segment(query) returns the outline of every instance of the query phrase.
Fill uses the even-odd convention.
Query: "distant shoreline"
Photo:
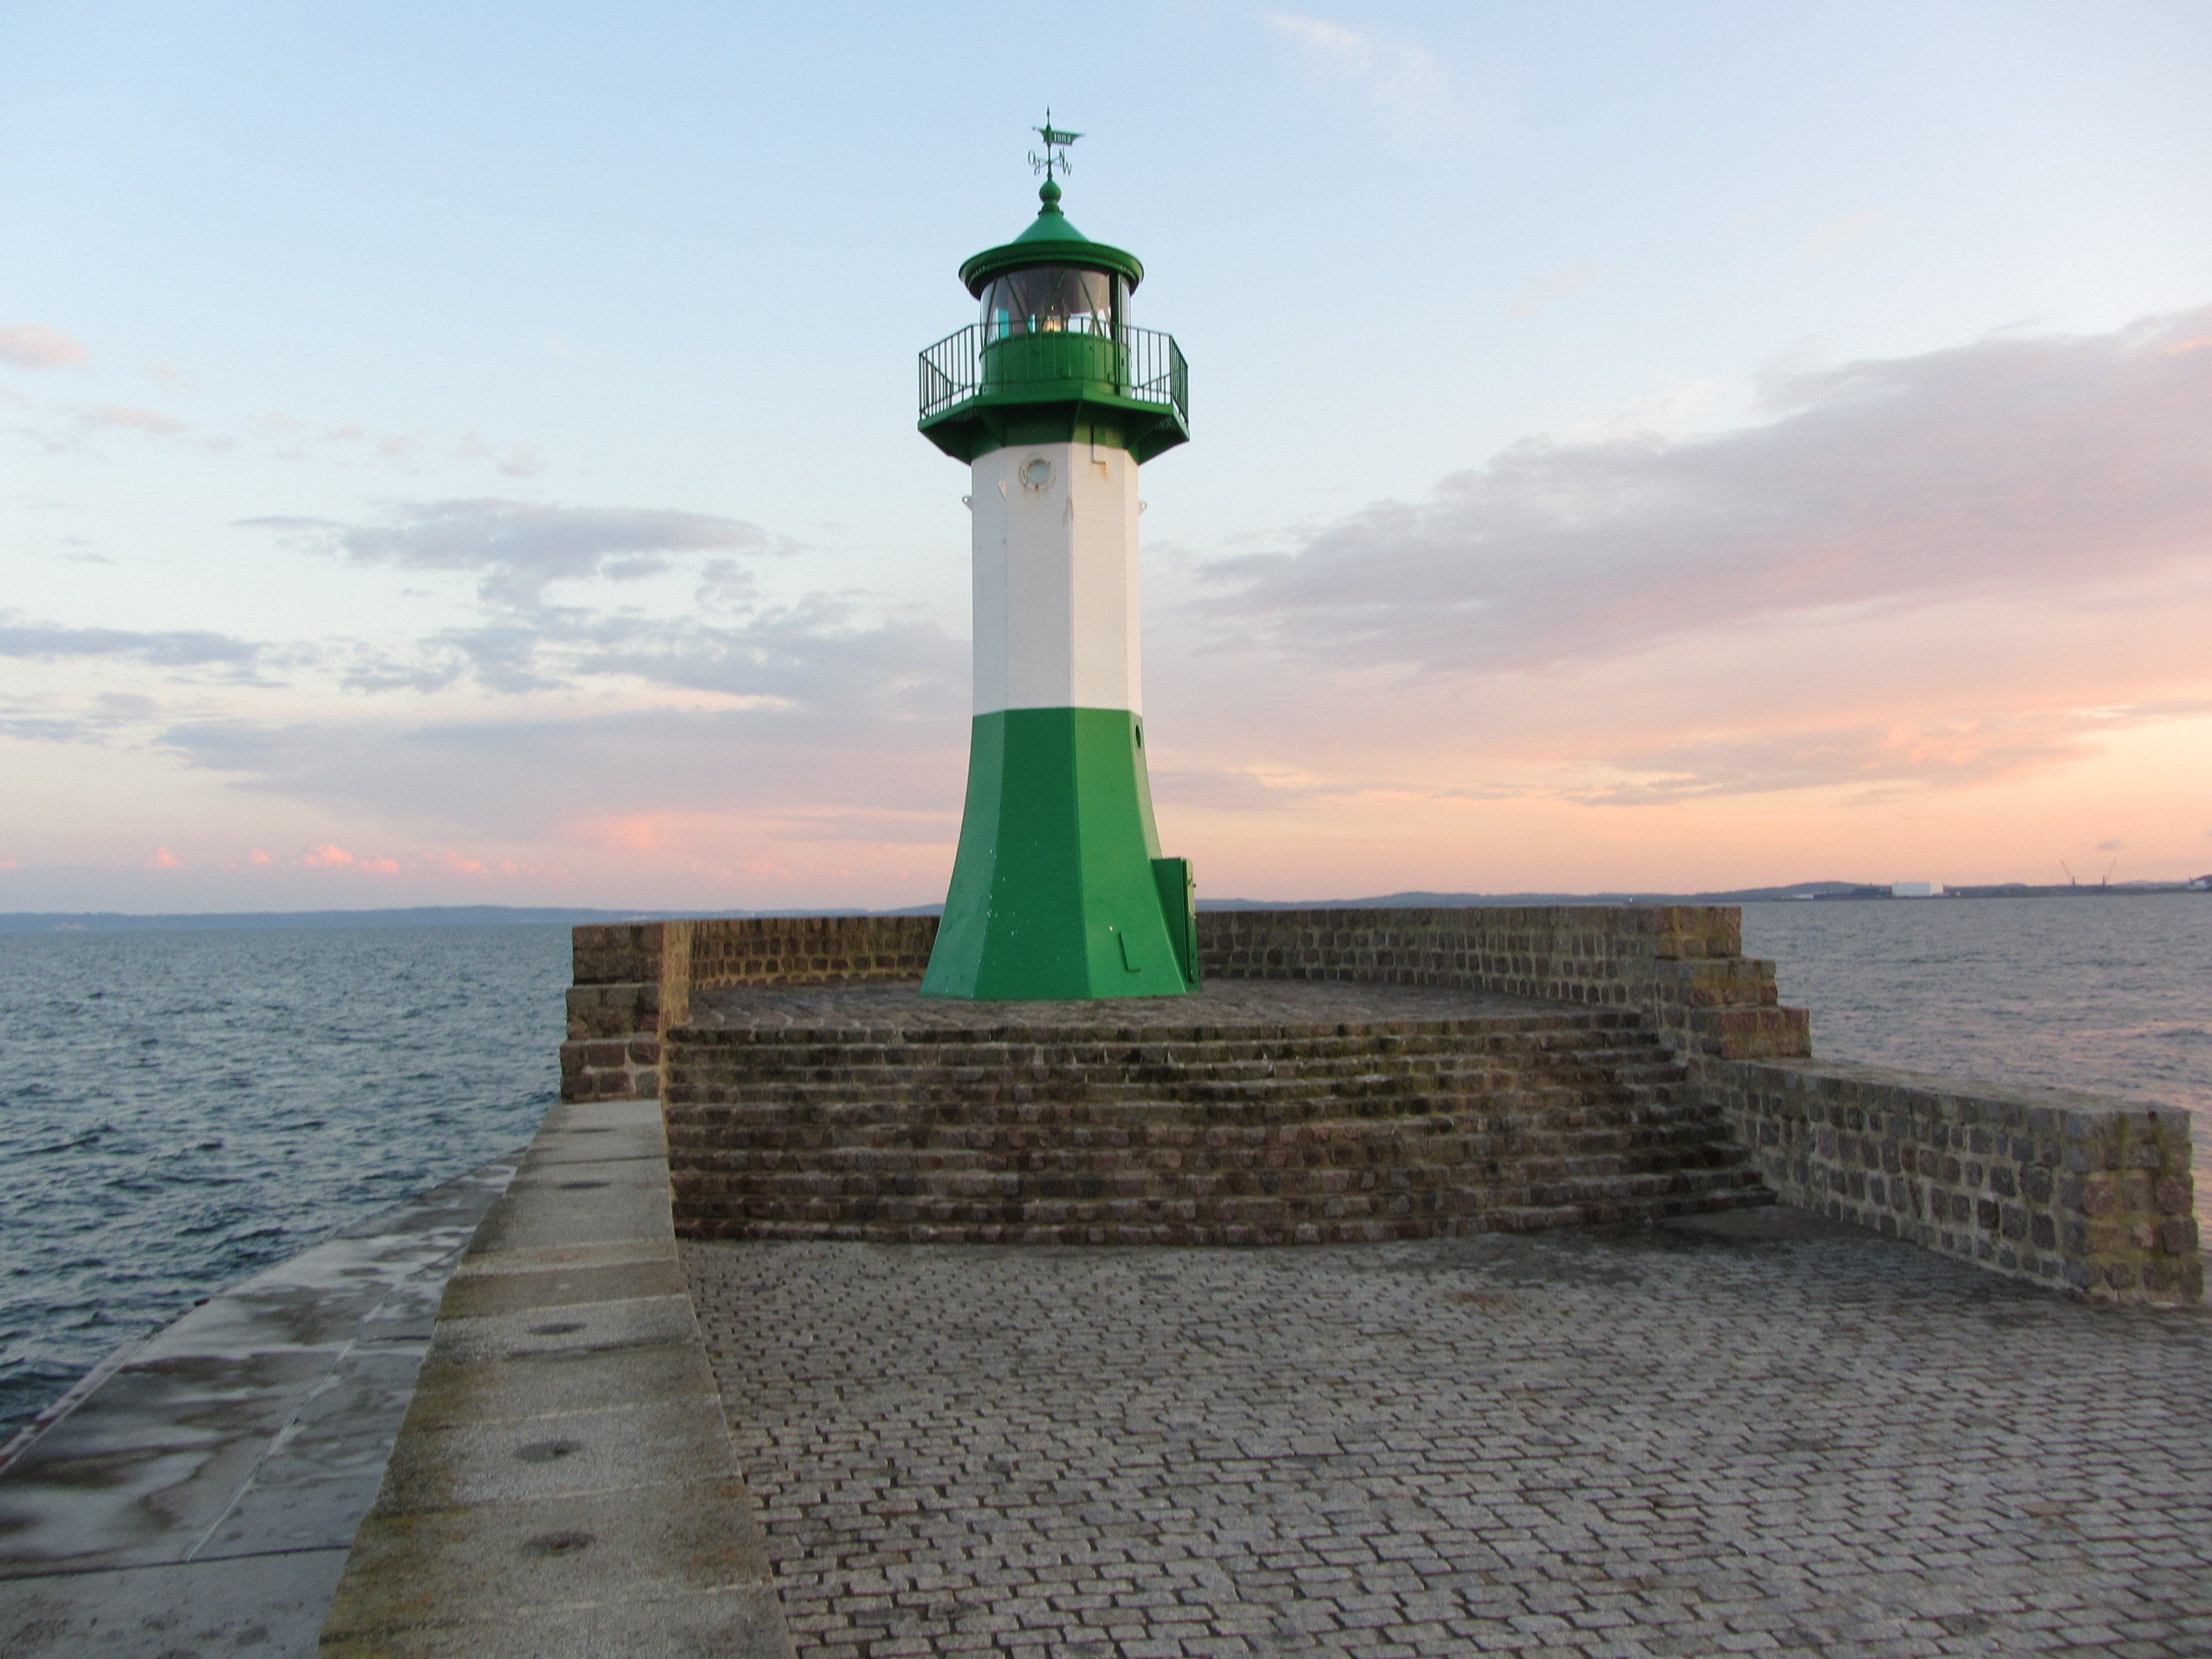
[[[554,907],[441,906],[341,910],[131,914],[106,911],[0,914],[0,934],[250,930],[388,928],[410,927],[563,926],[661,920],[674,917],[790,917],[819,915],[918,915],[939,914],[939,904],[877,911],[854,907],[757,910],[612,909]],[[1886,884],[1821,882],[1774,887],[1681,894],[1650,892],[1473,894],[1413,891],[1359,898],[1271,901],[1238,898],[1199,899],[1200,910],[1414,908],[1523,905],[1732,904],[1789,902],[1931,902],[1929,897],[1895,896]],[[1972,885],[1949,888],[1933,898],[2113,897],[2175,895],[2206,896],[2204,888],[2181,882],[2131,882],[2106,885]]]

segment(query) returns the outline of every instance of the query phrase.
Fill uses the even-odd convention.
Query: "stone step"
[[[1417,1054],[1365,1053],[1304,1059],[1272,1057],[1189,1063],[1109,1058],[1097,1060],[1038,1060],[988,1065],[951,1065],[925,1054],[904,1054],[890,1059],[843,1056],[830,1063],[785,1064],[757,1054],[706,1054],[678,1048],[672,1059],[698,1077],[741,1076],[750,1079],[895,1085],[913,1079],[980,1079],[993,1077],[1082,1076],[1136,1079],[1202,1079],[1220,1083],[1279,1077],[1508,1076],[1532,1072],[1626,1075],[1678,1079],[1686,1074],[1680,1063],[1658,1048],[1577,1048],[1514,1054],[1450,1052]]]
[[[1558,1031],[1649,1031],[1640,1015],[1624,1010],[1560,1006],[1540,1011],[1470,1015],[1464,1018],[1261,1022],[1170,1021],[1118,1026],[1089,1020],[1057,1024],[1018,1018],[950,1023],[880,1022],[864,1016],[848,1024],[755,1024],[712,1012],[678,1028],[714,1040],[736,1042],[817,1042],[832,1043],[888,1039],[920,1044],[970,1042],[1138,1042],[1297,1040],[1449,1033],[1463,1039]]]
[[[1441,1021],[1297,1026],[1264,1026],[1121,1030],[1093,1026],[1054,1028],[1012,1024],[1000,1028],[912,1026],[850,1030],[687,1023],[672,1026],[672,1034],[699,1045],[746,1048],[848,1048],[868,1047],[909,1048],[1062,1048],[1121,1052],[1134,1048],[1198,1050],[1224,1054],[1254,1048],[1322,1050],[1342,1045],[1526,1046],[1568,1040],[1611,1040],[1633,1043],[1652,1038],[1650,1029],[1633,1020],[1570,1015],[1534,1016],[1508,1020]]]
[[[877,1102],[802,1110],[775,1103],[670,1110],[667,1133],[685,1145],[702,1136],[708,1118],[718,1140],[734,1145],[763,1134],[798,1137],[811,1146],[958,1146],[984,1139],[1111,1146],[1138,1139],[1167,1142],[1313,1139],[1318,1134],[1364,1134],[1393,1139],[1418,1133],[1465,1134],[1540,1134],[1548,1133],[1646,1133],[1650,1134],[1715,1134],[1726,1121],[1711,1106],[1692,1102],[1649,1106],[1600,1106],[1584,1098],[1555,1103],[1538,1100],[1508,1105],[1380,1113],[1352,1102],[1322,1102],[1319,1110],[1279,1110],[1157,1102],[1089,1102],[1039,1106],[953,1106],[930,1113],[904,1113]]]
[[[885,1197],[857,1212],[834,1194],[759,1202],[727,1218],[719,1236],[766,1238],[877,1237],[890,1241],[1177,1243],[1174,1232],[1204,1234],[1181,1242],[1349,1242],[1364,1238],[1534,1231],[1553,1227],[1639,1221],[1773,1202],[1748,1170],[1712,1171],[1709,1179],[1556,1184],[1494,1190],[1474,1197],[1449,1192],[1351,1192],[1290,1195],[1054,1197],[1012,1201],[934,1197]]]
[[[1319,1133],[1286,1140],[1280,1137],[1199,1139],[1195,1137],[1150,1137],[1140,1143],[1042,1144],[1014,1136],[969,1140],[935,1137],[927,1144],[833,1145],[773,1129],[747,1145],[728,1139],[696,1148],[672,1139],[688,1167],[708,1170],[766,1170],[802,1162],[809,1168],[890,1175],[904,1170],[1029,1170],[1032,1168],[1262,1168],[1266,1166],[1445,1166],[1480,1168],[1510,1159],[1682,1159],[1733,1162],[1744,1153],[1705,1133],[1659,1128],[1591,1128],[1588,1130],[1518,1130],[1503,1134],[1469,1134],[1458,1129],[1420,1133],[1398,1125],[1390,1134]]]
[[[1307,1087],[1292,1081],[1278,1087],[1225,1092],[1194,1088],[1168,1096],[1152,1090],[1006,1087],[984,1091],[947,1087],[908,1092],[833,1089],[672,1090],[665,1103],[672,1125],[708,1112],[738,1122],[770,1114],[793,1123],[881,1122],[916,1126],[972,1122],[1239,1122],[1255,1119],[1308,1121],[1337,1117],[1390,1119],[1438,1115],[1581,1115],[1672,1117],[1705,1110],[1683,1087],[1544,1084],[1522,1078],[1504,1087],[1473,1089]]]
[[[1679,1062],[1637,1055],[1577,1053],[1534,1062],[1502,1063],[1488,1057],[1349,1058],[1306,1064],[1276,1061],[1249,1061],[1222,1066],[1105,1065],[1077,1066],[1049,1065],[962,1067],[931,1066],[720,1066],[699,1065],[688,1055],[679,1056],[676,1066],[696,1086],[740,1078],[750,1086],[830,1087],[900,1091],[921,1085],[970,1086],[992,1080],[1036,1082],[1063,1078],[1108,1087],[1172,1082],[1182,1086],[1224,1089],[1290,1081],[1318,1084],[1340,1079],[1368,1082],[1464,1079],[1466,1087],[1528,1075],[1602,1078],[1626,1083],[1680,1083],[1687,1074]]]
[[[907,1030],[884,1032],[683,1029],[671,1035],[663,1097],[679,1213],[699,1237],[1236,1243],[1334,1237],[1413,1237],[1667,1214],[1738,1203],[1761,1191],[1755,1174],[1669,1048],[1632,1014],[1564,1010],[1513,1018],[1273,1030]]]
[[[1734,1184],[1678,1195],[1626,1200],[1596,1199],[1571,1203],[1500,1206],[1482,1212],[1486,1231],[1533,1231],[1564,1227],[1647,1222],[1674,1216],[1773,1205],[1777,1201],[1773,1193],[1758,1182],[1755,1174],[1747,1169],[1736,1172],[1741,1178]]]
[[[756,1116],[772,1112],[794,1122],[1101,1121],[1132,1115],[1166,1121],[1238,1121],[1258,1115],[1298,1122],[1338,1117],[1395,1119],[1439,1115],[1587,1112],[1610,1115],[1666,1115],[1686,1110],[1686,1092],[1674,1086],[1532,1085],[1524,1079],[1510,1087],[1483,1089],[1310,1086],[1290,1081],[1277,1088],[1223,1091],[1194,1087],[1168,1097],[1152,1090],[1109,1090],[1077,1086],[994,1089],[986,1100],[954,1088],[915,1091],[902,1098],[887,1091],[770,1088],[736,1090],[672,1088],[665,1099],[672,1123],[702,1111]]]
[[[787,1064],[845,1070],[881,1066],[1000,1066],[1011,1063],[1224,1067],[1257,1062],[1308,1064],[1370,1056],[1399,1059],[1431,1055],[1459,1060],[1472,1056],[1520,1057],[1532,1054],[1612,1052],[1625,1055],[1664,1055],[1664,1047],[1650,1032],[1585,1030],[1504,1035],[1349,1033],[1322,1037],[1116,1042],[1095,1041],[923,1042],[856,1036],[852,1042],[822,1041],[817,1034],[731,1032],[678,1026],[667,1040],[703,1065],[723,1054],[750,1070]]]
[[[1026,1191],[1087,1186],[1098,1191],[1297,1189],[1350,1181],[1411,1187],[1548,1183],[1686,1176],[1747,1168],[1741,1151],[1723,1146],[1692,1144],[1668,1147],[1471,1149],[1462,1146],[1416,1144],[1388,1158],[1362,1155],[1363,1148],[1339,1144],[1279,1153],[1282,1149],[1145,1149],[1100,1155],[1061,1149],[1007,1156],[982,1153],[888,1153],[848,1157],[817,1152],[799,1158],[784,1148],[720,1152],[684,1166],[708,1185],[766,1194],[812,1191],[860,1195],[876,1187],[908,1195],[929,1192],[1016,1196]]]
[[[1308,1130],[1329,1124],[1396,1126],[1434,1120],[1492,1133],[1519,1128],[1690,1125],[1703,1133],[1724,1121],[1715,1107],[1685,1095],[1602,1091],[1523,1090],[1472,1097],[1322,1095],[1311,1097],[1180,1101],[1150,1099],[940,1100],[756,1100],[667,1106],[665,1115],[671,1134],[679,1135],[711,1120],[718,1130],[751,1134],[773,1127],[821,1139],[862,1140],[991,1132],[1049,1138],[1071,1134],[1237,1133],[1272,1128]]]

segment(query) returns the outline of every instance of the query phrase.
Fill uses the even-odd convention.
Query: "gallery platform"
[[[1254,980],[1221,981],[1189,996],[1072,1002],[988,1003],[922,998],[910,982],[716,988],[693,995],[690,1021],[668,1031],[661,1078],[678,1212],[689,1237],[989,1243],[1230,1244],[1377,1241],[1664,1217],[1773,1200],[1715,1108],[1701,1103],[1680,1065],[1638,1015],[1453,988]]]

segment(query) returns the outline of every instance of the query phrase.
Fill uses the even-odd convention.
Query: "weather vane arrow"
[[[1053,125],[1051,112],[1048,106],[1046,124],[1031,130],[1038,134],[1043,143],[1043,154],[1031,151],[1028,159],[1034,171],[1042,171],[1050,181],[1057,173],[1072,171],[1065,148],[1083,136],[1080,132],[1060,129]]]

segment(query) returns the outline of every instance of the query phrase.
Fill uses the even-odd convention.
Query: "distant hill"
[[[1736,903],[1799,899],[1889,898],[1888,886],[1833,881],[1818,881],[1784,886],[1692,893],[1662,893],[1648,890],[1596,893],[1522,892],[1489,894],[1411,891],[1364,898],[1280,901],[1200,898],[1199,908],[1206,910],[1324,908],[1455,908],[1478,905],[1584,905],[1640,903]]]
[[[0,914],[0,934],[257,929],[325,929],[489,926],[558,926],[678,918],[729,918],[824,915],[934,915],[942,912],[940,903],[879,911],[857,908],[706,911],[672,908],[611,909],[487,906],[417,907],[385,909],[134,915],[111,912]],[[1198,908],[1208,911],[1325,908],[1417,908],[1487,905],[1718,903],[1891,899],[1888,885],[1818,880],[1786,885],[1689,893],[1666,893],[1646,890],[1590,893],[1527,892],[1487,894],[1409,891],[1358,898],[1269,900],[1200,897]],[[2182,891],[2185,884],[2142,882],[2089,886],[2037,886],[2017,884],[1951,888],[1950,897],[2095,896]]]
[[[356,910],[134,915],[106,912],[0,914],[0,933],[192,931],[252,929],[322,929],[536,925],[571,926],[586,923],[658,920],[670,917],[842,915],[872,914],[858,908],[765,912],[741,911],[705,912],[679,909],[606,909],[489,906],[458,906]]]

